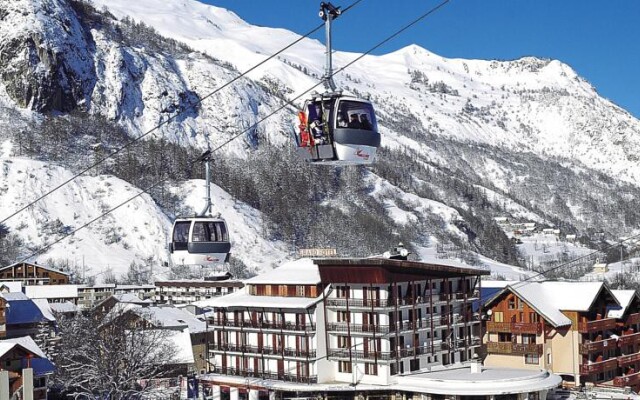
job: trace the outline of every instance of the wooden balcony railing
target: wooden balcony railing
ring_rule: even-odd
[[[495,354],[502,354],[517,355],[532,354],[543,355],[543,344],[534,344],[536,343],[529,344],[506,342],[487,342],[487,352]]]
[[[613,358],[608,360],[602,361],[589,364],[580,364],[580,375],[589,375],[597,373],[601,373],[612,369],[617,368],[618,364],[617,362],[617,358]]]
[[[630,314],[625,321],[626,324],[628,325],[632,325],[640,323],[640,313],[632,313],[634,314]]]
[[[640,353],[635,353],[633,354],[618,356],[618,365],[621,367],[636,363],[636,362],[640,362]]]
[[[579,350],[580,354],[588,354],[594,352],[602,352],[603,350],[610,349],[617,347],[617,341],[614,337],[610,339],[608,339],[590,342],[582,343],[579,346]]]
[[[487,332],[504,332],[518,334],[526,333],[531,334],[542,334],[542,323],[530,323],[508,322],[501,322],[487,321]]]
[[[390,328],[389,325],[379,325],[369,324],[365,325],[361,324],[353,324],[345,322],[340,322],[336,323],[327,323],[327,330],[330,332],[346,332],[348,331],[352,333],[365,333],[369,334],[376,333],[385,334],[390,332]]]
[[[613,381],[613,385],[618,387],[633,386],[640,384],[640,372],[636,373],[635,373],[624,376],[619,377],[615,377]]]
[[[581,333],[588,333],[598,331],[602,331],[616,328],[616,318],[605,318],[607,319],[593,320],[595,321],[580,322],[578,325],[578,331]]]
[[[620,347],[624,347],[630,345],[634,345],[638,343],[640,343],[640,333],[632,333],[634,334],[624,335],[620,336],[618,340],[618,346]]]

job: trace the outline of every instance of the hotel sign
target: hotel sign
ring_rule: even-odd
[[[337,257],[337,250],[334,248],[311,248],[309,249],[299,249],[298,253],[300,257]]]

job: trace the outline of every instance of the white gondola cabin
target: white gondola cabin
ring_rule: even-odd
[[[174,223],[172,231],[172,240],[170,244],[170,251],[172,260],[175,265],[196,265],[207,266],[218,265],[228,261],[231,247],[226,223],[223,219],[206,217],[194,217],[192,218],[178,218]]]
[[[368,101],[334,92],[315,96],[306,102],[303,110],[299,112],[296,138],[298,154],[306,161],[337,165],[347,165],[370,164],[374,162],[377,149],[380,145],[381,138],[377,128],[377,121],[372,104]]]

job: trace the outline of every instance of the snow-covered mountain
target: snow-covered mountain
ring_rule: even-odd
[[[383,135],[381,158],[374,168],[358,170],[357,189],[378,204],[385,220],[405,233],[412,229],[413,245],[420,250],[447,239],[487,255],[516,261],[517,255],[505,245],[491,243],[500,230],[488,222],[498,214],[561,226],[567,232],[582,234],[604,230],[613,236],[637,229],[640,217],[632,202],[639,190],[640,121],[607,100],[565,63],[528,57],[512,61],[446,59],[415,45],[385,55],[365,57],[334,78],[339,86],[351,93],[373,99]],[[45,131],[52,117],[63,120],[69,115],[96,116],[121,127],[133,138],[174,117],[146,139],[165,140],[190,148],[215,147],[241,132],[247,131],[223,149],[226,162],[251,175],[250,163],[262,149],[286,153],[290,145],[289,133],[294,107],[287,108],[253,128],[254,124],[318,83],[323,71],[324,45],[308,38],[253,72],[212,95],[217,88],[298,38],[297,34],[281,29],[252,26],[227,10],[188,0],[92,0],[93,7],[79,0],[0,0],[0,117],[4,123],[0,133],[2,172],[0,183],[0,220],[86,165],[88,150],[109,147],[109,134],[76,135],[77,150],[64,145],[65,160],[49,159],[28,138]],[[167,258],[165,247],[169,218],[149,196],[143,196],[38,257],[65,259],[91,258],[96,268],[115,264],[119,273],[131,262],[154,258],[160,263]],[[79,179],[5,224],[33,250],[52,242],[45,233],[49,225],[59,235],[85,223],[137,190],[120,179],[97,173]],[[269,205],[221,178],[239,199],[216,188],[216,203],[231,225],[235,255],[251,268],[264,268],[289,255],[291,241],[300,240],[300,233],[265,235],[263,213],[274,215]],[[363,200],[353,201],[338,188],[339,197],[309,200],[349,215]],[[176,185],[185,207],[200,208],[192,181]],[[336,51],[333,64],[338,68],[351,62],[358,54]],[[289,169],[281,180],[296,180]],[[326,236],[313,243],[333,244]],[[254,175],[253,184],[259,189],[262,183]],[[337,23],[347,23],[348,12]]]

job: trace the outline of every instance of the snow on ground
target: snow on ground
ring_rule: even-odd
[[[543,263],[564,259],[571,260],[591,253],[595,250],[580,245],[579,243],[563,241],[555,234],[534,233],[530,236],[520,236],[522,244],[518,244],[517,247],[529,267],[533,266],[536,267]]]
[[[482,268],[491,271],[491,277],[494,278],[500,277],[509,280],[518,281],[535,275],[535,272],[529,271],[519,267],[506,264],[490,259],[481,255],[478,255],[478,265],[469,265],[473,267]],[[438,254],[436,247],[417,247],[417,256],[420,261],[438,263],[436,262],[445,260],[443,254]],[[458,259],[454,260],[464,264],[464,260]]]
[[[5,140],[0,146],[0,158],[9,158],[11,154],[12,148],[13,146],[11,141],[9,140]]]

